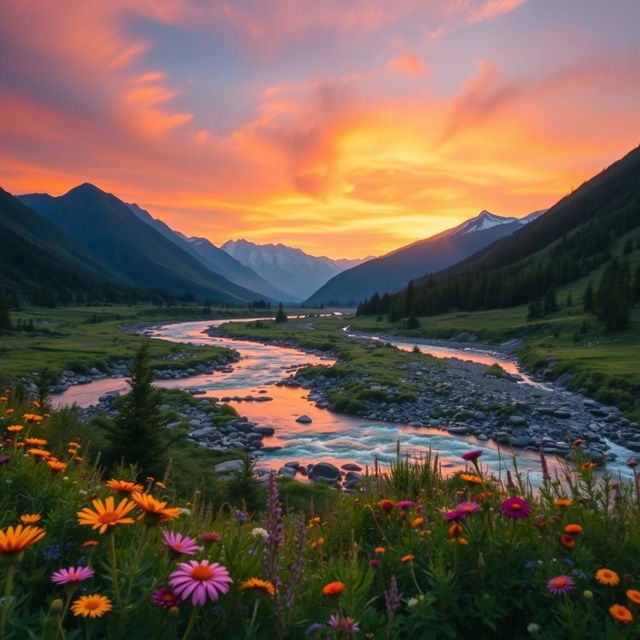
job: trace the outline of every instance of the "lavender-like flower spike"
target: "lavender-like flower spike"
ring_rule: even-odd
[[[282,518],[283,513],[280,501],[279,494],[274,472],[271,472],[268,479],[267,488],[267,509],[265,525],[268,534],[265,540],[265,545],[264,566],[266,578],[272,582],[278,591],[282,585],[279,575],[279,555],[282,544],[282,533],[283,529]]]
[[[390,621],[393,618],[401,603],[402,595],[398,590],[398,584],[395,576],[392,576],[390,581],[388,590],[384,591],[386,613]]]
[[[289,577],[285,601],[286,605],[289,610],[293,609],[296,591],[300,583],[302,578],[305,560],[305,554],[307,535],[307,528],[304,513],[299,515],[296,531],[296,542],[294,559],[289,569]]]
[[[549,480],[549,474],[548,467],[545,455],[544,450],[541,446],[539,450],[540,456],[541,466],[542,470],[543,478],[545,481]]]

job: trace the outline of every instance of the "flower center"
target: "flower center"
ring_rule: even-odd
[[[87,600],[85,604],[85,609],[92,610],[98,609],[100,605],[100,603],[96,600]]]
[[[169,602],[173,600],[174,598],[173,594],[171,593],[166,593],[162,595],[162,600]]]
[[[119,517],[118,513],[114,511],[108,511],[100,515],[98,519],[100,523],[105,524],[111,524],[117,521]]]
[[[191,571],[191,577],[196,580],[206,581],[212,579],[214,574],[210,567],[204,565],[194,567]]]
[[[518,503],[513,503],[511,506],[512,509],[518,510],[522,508],[522,506]]]

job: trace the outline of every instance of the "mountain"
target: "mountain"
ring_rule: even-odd
[[[145,289],[158,288],[180,293],[191,293],[213,301],[236,304],[263,298],[259,294],[234,284],[222,276],[209,270],[199,261],[155,229],[138,218],[124,202],[88,183],[84,183],[58,198],[44,194],[31,194],[18,197],[22,202],[53,222],[62,231],[79,245],[138,286]]]
[[[468,310],[499,308],[539,302],[544,298],[551,302],[553,289],[588,276],[605,265],[629,278],[628,265],[616,258],[616,246],[625,243],[632,248],[636,240],[630,236],[640,225],[640,147],[638,147],[559,201],[542,216],[510,235],[443,271],[416,281],[410,293],[404,292],[388,299],[386,306],[391,307],[395,302],[398,309],[411,306],[418,315],[438,313],[453,309]],[[389,309],[380,308],[375,313],[386,313]],[[407,295],[411,298],[411,304],[407,305]]]
[[[513,217],[502,217],[483,210],[476,216],[451,229],[426,239],[415,242],[375,259],[365,262],[334,277],[307,300],[309,304],[323,304],[333,306],[354,306],[377,291],[381,293],[399,291],[411,280],[422,277],[427,273],[441,270],[454,264],[498,240],[513,233],[529,222],[541,216],[545,211],[538,211],[520,219]]]
[[[205,238],[189,238],[182,233],[171,228],[160,220],[153,218],[150,213],[134,203],[128,205],[131,210],[137,217],[160,233],[166,238],[194,257],[209,270],[221,275],[235,284],[259,293],[275,301],[291,302],[295,299],[290,295],[280,290],[259,275]]]
[[[256,271],[279,288],[298,300],[303,300],[334,276],[368,259],[340,259],[334,260],[324,256],[320,257],[312,256],[299,249],[280,244],[269,244],[259,245],[243,239],[227,242],[220,248],[240,262]]]
[[[119,289],[121,294],[131,284],[130,280],[88,252],[68,237],[51,222],[26,206],[15,197],[0,188],[0,274],[0,283],[6,290],[23,296],[27,293],[33,299],[37,292],[47,292],[39,298],[39,303],[53,304],[70,299],[76,294],[111,297]]]

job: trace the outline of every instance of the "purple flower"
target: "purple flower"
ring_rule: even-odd
[[[513,497],[507,499],[502,503],[501,508],[502,513],[507,517],[519,519],[520,518],[525,518],[530,516],[532,510],[530,505],[523,499],[519,497]]]
[[[163,531],[163,543],[172,551],[177,554],[193,555],[199,552],[200,550],[194,539],[179,533]]]
[[[553,578],[548,581],[547,586],[547,590],[554,595],[562,595],[567,593],[571,591],[575,584],[572,578],[565,575],[561,575]]]
[[[476,460],[482,455],[483,451],[481,450],[473,450],[462,455],[462,459],[466,461],[474,461]]]
[[[408,509],[414,507],[415,503],[413,501],[405,500],[404,501],[400,501],[396,502],[395,506],[400,509]]]
[[[369,565],[374,568],[377,568],[379,565],[380,567],[380,560],[376,558],[372,558],[374,559],[369,560]]]
[[[93,569],[89,567],[77,566],[79,567],[70,567],[56,571],[52,574],[51,579],[53,583],[60,585],[80,582],[92,577],[95,573]]]
[[[396,577],[392,576],[390,581],[388,590],[384,590],[385,606],[388,617],[392,619],[400,606],[403,594],[399,592]]]
[[[4,455],[0,456],[0,465],[3,465],[9,462],[10,458],[10,456],[8,455]]]
[[[333,615],[331,615],[328,621],[328,625],[333,628],[339,630],[343,631],[347,633],[354,633],[360,630],[358,623],[352,618],[348,617],[344,617]]]
[[[207,560],[196,561],[192,560],[186,563],[178,563],[178,569],[171,573],[169,581],[177,595],[185,599],[191,597],[193,605],[204,605],[208,599],[215,602],[223,594],[227,593],[230,585],[233,581],[225,567],[217,563],[211,563]]]
[[[317,623],[313,623],[306,629],[305,633],[305,637],[309,637],[313,635],[318,631],[321,629],[323,629],[325,625],[323,623],[315,622]]]
[[[477,502],[462,502],[457,505],[457,510],[463,514],[467,514],[472,513],[479,511],[480,507]]]
[[[174,606],[178,606],[182,602],[182,598],[178,594],[168,587],[163,587],[154,591],[152,595],[152,602],[163,609],[168,609]]]
[[[457,521],[465,518],[465,513],[464,513],[458,509],[446,512],[443,515],[444,520],[449,521]]]
[[[236,511],[235,513],[235,517],[238,522],[240,523],[244,523],[247,518],[247,514],[244,513],[240,511]]]

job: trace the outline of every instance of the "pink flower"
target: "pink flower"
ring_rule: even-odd
[[[445,521],[456,521],[465,518],[465,513],[457,509],[443,513],[443,517]]]
[[[169,532],[165,530],[163,533],[163,543],[177,554],[193,555],[199,552],[200,550],[194,539],[179,533]]]
[[[60,585],[80,582],[92,577],[95,573],[93,569],[89,567],[77,566],[79,567],[70,567],[56,571],[52,574],[51,579],[53,583]]]
[[[228,592],[229,586],[233,581],[225,567],[217,563],[211,563],[207,560],[198,561],[192,560],[186,563],[178,563],[178,569],[171,573],[169,581],[176,594],[185,599],[191,597],[193,605],[204,605],[208,599],[215,602],[220,595]]]
[[[562,595],[567,593],[572,590],[575,584],[572,578],[565,575],[560,575],[549,580],[547,584],[547,588],[552,594],[557,595]]]
[[[407,500],[403,500],[405,501],[400,501],[396,502],[395,506],[400,509],[406,509],[414,507],[415,503],[411,501]]]
[[[457,511],[462,512],[460,513],[467,514],[477,512],[480,508],[477,502],[462,502],[457,505]]]
[[[473,450],[462,455],[462,459],[466,461],[474,461],[482,455],[482,450]]]
[[[168,609],[174,606],[178,606],[182,602],[182,598],[170,588],[166,587],[162,587],[154,591],[152,598],[153,603],[164,609]]]
[[[200,534],[200,538],[205,544],[210,545],[214,543],[219,542],[221,538],[220,534],[213,532],[208,532]]]
[[[530,516],[532,510],[530,505],[523,499],[519,497],[513,497],[505,500],[501,506],[502,513],[507,517],[514,518],[525,518]]]
[[[335,615],[331,615],[328,621],[328,625],[333,628],[343,631],[347,633],[354,633],[360,630],[358,623],[353,619],[354,618],[337,616]]]

